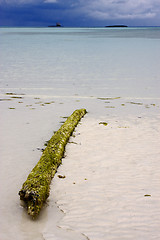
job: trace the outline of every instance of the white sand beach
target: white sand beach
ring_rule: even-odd
[[[2,89],[0,98],[1,109],[0,128],[1,136],[0,150],[1,154],[0,171],[1,192],[0,205],[0,239],[5,240],[13,239],[18,240],[39,240],[43,239],[50,240],[57,240],[88,239],[93,240],[110,239],[139,239],[159,239],[160,235],[159,227],[160,217],[159,213],[160,207],[160,185],[159,181],[160,171],[159,156],[160,150],[160,134],[159,119],[160,99],[139,99],[112,97],[105,96],[100,98],[95,96],[87,97],[74,95],[65,97],[41,95],[35,95],[31,90],[19,89]],[[38,219],[34,221],[28,217],[25,209],[20,203],[18,192],[32,169],[38,161],[45,143],[61,125],[74,110],[80,108],[86,108],[88,112],[76,129],[74,136],[70,138],[62,164],[52,182],[50,195]],[[62,175],[66,177],[61,179],[57,176]]]
[[[61,228],[70,229],[81,232],[90,239],[96,240],[103,239],[156,239],[160,238],[159,225],[160,218],[158,209],[160,208],[159,199],[160,192],[159,187],[159,177],[160,173],[159,158],[159,130],[154,128],[159,122],[154,119],[130,117],[129,119],[119,118],[111,118],[93,119],[88,117],[82,121],[82,125],[77,128],[76,139],[72,138],[73,143],[67,145],[66,159],[64,159],[63,164],[59,169],[58,173],[67,177],[61,180],[55,178],[52,184],[52,190],[58,205],[63,211],[65,215],[63,219],[58,223]],[[100,120],[109,122],[107,126],[99,125]]]

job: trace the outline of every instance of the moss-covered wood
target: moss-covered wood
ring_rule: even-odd
[[[24,183],[21,190],[19,191],[20,199],[25,202],[28,210],[28,214],[35,218],[39,213],[41,209],[43,204],[49,196],[49,188],[51,180],[55,174],[58,167],[61,163],[61,160],[64,154],[65,149],[65,145],[66,145],[69,138],[80,120],[86,113],[86,109],[80,109],[73,112],[73,113],[65,122],[60,128],[52,137],[48,142],[48,144],[43,153],[38,163],[33,169]]]

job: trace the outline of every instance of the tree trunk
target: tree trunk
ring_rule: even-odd
[[[49,195],[49,188],[51,180],[54,176],[56,172],[58,167],[61,163],[61,160],[64,154],[65,148],[66,143],[67,144],[68,140],[78,123],[81,119],[86,113],[86,109],[80,109],[74,111],[70,117],[68,117],[64,124],[60,128],[52,137],[49,141],[47,146],[44,151],[38,163],[33,169],[24,183],[21,190],[19,191],[20,199],[24,201],[27,207],[28,213],[30,215],[34,218],[38,215],[42,207],[44,202],[45,202]]]

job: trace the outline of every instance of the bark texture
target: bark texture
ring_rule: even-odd
[[[58,168],[61,163],[63,155],[64,155],[65,147],[70,137],[78,123],[81,119],[86,113],[86,109],[80,109],[74,111],[70,117],[68,117],[64,124],[60,128],[52,137],[49,141],[47,146],[44,151],[38,163],[33,169],[24,183],[21,190],[19,191],[20,199],[26,203],[28,214],[34,218],[38,215],[42,207],[44,202],[45,202],[49,195],[50,184],[51,180],[54,176]]]

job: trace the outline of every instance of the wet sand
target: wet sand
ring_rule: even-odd
[[[57,201],[57,205],[62,209],[65,215],[59,226],[64,229],[74,229],[75,231],[82,232],[90,239],[94,240],[115,239],[157,239],[160,237],[159,224],[160,218],[158,209],[160,208],[159,199],[160,194],[159,183],[160,170],[159,157],[159,142],[160,138],[159,131],[153,128],[158,124],[157,120],[145,118],[132,119],[109,118],[93,119],[88,116],[77,129],[76,137],[71,139],[71,144],[67,145],[66,157],[63,164],[58,170],[58,174],[67,176],[61,180],[56,177],[52,183],[52,189]],[[107,126],[99,123],[105,122],[109,122]]]
[[[159,226],[160,217],[158,213],[160,209],[160,187],[159,178],[160,174],[159,153],[160,145],[159,120],[160,99],[148,99],[120,98],[120,96],[84,96],[72,95],[67,97],[46,94],[38,95],[32,91],[8,89],[2,89],[0,96],[1,111],[0,126],[1,137],[0,152],[1,157],[0,168],[1,195],[0,204],[0,239],[7,240],[11,239],[28,240],[32,239],[36,240],[45,239],[61,240],[84,239],[96,240],[105,239],[159,239],[160,235]],[[67,145],[64,160],[51,184],[51,194],[40,215],[36,221],[32,221],[27,215],[19,200],[18,192],[32,169],[40,158],[45,143],[61,125],[72,112],[79,108],[86,108],[88,112],[76,129],[75,134]],[[59,178],[58,175],[64,175],[66,178]]]

